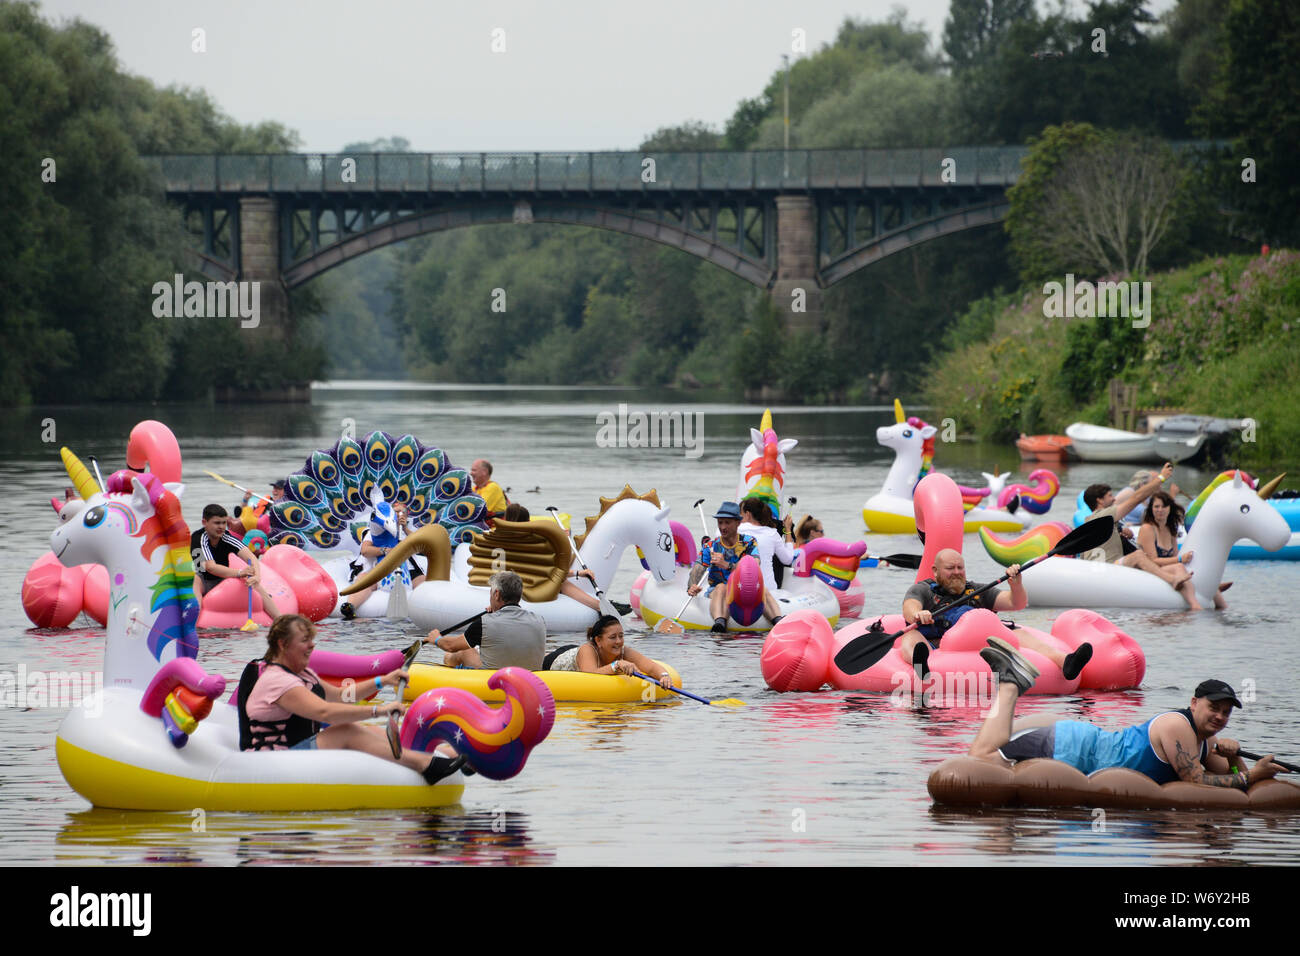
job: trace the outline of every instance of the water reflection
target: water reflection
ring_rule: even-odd
[[[528,814],[503,807],[467,812],[460,805],[422,812],[360,811],[343,814],[261,814],[211,813],[200,819],[185,813],[156,813],[94,809],[69,814],[56,836],[56,862],[81,864],[124,860],[146,864],[195,865],[304,865],[386,863],[434,864],[459,863],[526,865],[554,863],[555,849],[537,844]]]

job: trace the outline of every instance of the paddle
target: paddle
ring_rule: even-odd
[[[565,527],[559,516],[559,508],[549,505],[546,509],[565,532],[568,539],[571,552],[578,561],[584,571],[591,572],[574,546],[570,528]],[[600,607],[601,613],[616,617],[620,616],[617,610],[605,595],[603,591],[595,581],[593,573],[591,578]]]
[[[248,620],[238,629],[245,632],[256,631],[258,627],[257,623],[253,620],[252,613],[252,587],[248,587]]]
[[[708,705],[731,707],[746,706],[746,702],[733,698],[714,700],[709,700],[678,688],[670,685],[666,689],[678,694]],[[658,681],[638,671],[633,670],[632,675],[660,686]]]
[[[96,479],[101,490],[106,490],[98,464],[96,456],[90,455],[88,458],[95,473]]]
[[[864,633],[848,642],[835,656],[834,664],[846,674],[856,674],[872,666],[886,654],[897,638],[918,626],[916,622],[893,634]],[[1108,516],[1086,522],[1062,538],[1058,544],[1045,554],[1022,565],[1020,569],[1021,574],[1044,560],[1057,554],[1074,555],[1091,550],[1104,544],[1114,532],[1114,520]],[[1009,579],[1009,574],[972,592],[947,603],[932,612],[932,616],[937,616],[945,611],[968,602]]]
[[[264,500],[271,504],[272,499],[266,496],[258,494],[243,486],[226,479],[212,471],[204,470],[204,473],[224,484],[245,492],[254,498]]]
[[[1300,772],[1300,767],[1290,764],[1274,758],[1273,763],[1284,770],[1291,772]],[[1262,755],[1248,751],[1243,749],[1239,749],[1238,753],[1245,758],[1253,760],[1258,760],[1262,759]]]
[[[429,642],[426,637],[417,640],[404,651],[403,668],[408,668],[424,645]],[[442,631],[443,634],[448,634],[456,631],[471,624],[490,612],[485,609],[458,623]]]
[[[908,553],[900,553],[877,557],[863,557],[859,567],[874,568],[882,564],[911,570],[915,570],[920,567],[922,556]]]

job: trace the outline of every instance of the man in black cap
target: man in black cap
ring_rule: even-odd
[[[240,507],[235,508],[235,516],[243,521],[244,527],[249,530],[254,527],[269,507],[285,499],[286,482],[282,479],[278,479],[271,482],[270,486],[272,493],[269,499],[265,497],[259,497],[253,509],[253,520],[249,522],[243,519],[243,509],[247,507],[250,500],[253,496],[252,492],[246,491]]]
[[[1112,767],[1124,767],[1142,772],[1160,784],[1178,781],[1246,790],[1253,783],[1270,779],[1282,770],[1268,754],[1249,768],[1241,757],[1238,741],[1216,736],[1227,726],[1232,708],[1242,706],[1233,689],[1222,680],[1206,680],[1197,686],[1188,708],[1161,713],[1142,724],[1109,733],[1087,722],[1036,719],[1014,722],[1014,708],[1018,696],[1029,689],[1039,672],[1008,644],[993,638],[980,655],[990,666],[999,682],[996,701],[970,748],[970,756],[1008,767],[1020,760],[1048,758],[1068,763],[1086,774]]]
[[[718,538],[711,542],[708,548],[701,551],[698,564],[708,569],[708,588],[706,592],[710,597],[710,615],[714,620],[711,630],[715,632],[723,632],[727,630],[726,588],[718,585],[725,585],[733,569],[743,555],[756,553],[756,542],[752,536],[737,533],[741,518],[738,503],[725,500],[714,515],[718,531]],[[702,590],[702,585],[694,579],[686,591],[692,598]]]

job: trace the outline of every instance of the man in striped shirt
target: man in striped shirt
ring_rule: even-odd
[[[203,510],[203,527],[191,535],[191,555],[195,572],[193,587],[196,597],[202,600],[203,594],[228,578],[244,578],[249,587],[258,593],[268,614],[273,618],[279,615],[275,604],[261,584],[260,561],[241,540],[227,530],[229,518],[225,508],[218,504],[209,504]],[[239,570],[228,567],[231,554],[237,555],[247,564]]]

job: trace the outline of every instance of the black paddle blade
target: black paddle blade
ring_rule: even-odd
[[[847,643],[835,656],[834,663],[837,668],[846,674],[856,674],[869,668],[885,656],[905,630],[887,634],[867,632]]]
[[[1104,545],[1111,537],[1115,530],[1115,521],[1111,516],[1087,521],[1063,537],[1057,545],[1042,557],[1046,558],[1055,555],[1076,555]]]
[[[899,553],[881,557],[880,560],[884,561],[891,565],[896,567],[914,570],[919,569],[921,565],[922,556],[908,553]]]

